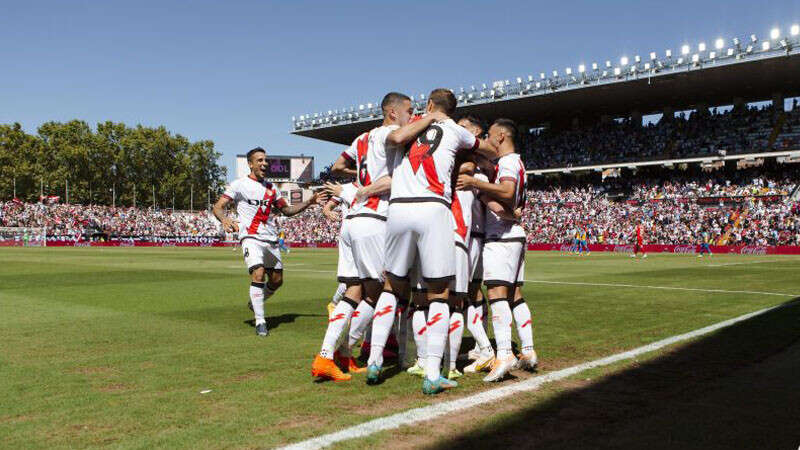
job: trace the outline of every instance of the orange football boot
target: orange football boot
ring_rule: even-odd
[[[347,357],[343,356],[340,352],[336,351],[334,354],[334,360],[338,367],[342,368],[350,373],[362,373],[366,372],[366,367],[359,367],[355,358],[351,357],[353,356]]]
[[[343,373],[335,363],[334,360],[327,359],[318,354],[317,354],[314,359],[311,370],[311,376],[331,380],[335,382],[348,381],[351,379],[351,375]]]

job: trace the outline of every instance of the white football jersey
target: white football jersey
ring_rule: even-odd
[[[422,133],[418,137],[392,176],[391,203],[400,202],[407,203],[437,201],[450,206],[452,193],[451,184],[451,178],[456,154],[459,150],[466,149],[473,150],[477,147],[479,142],[469,131],[458,125],[451,118],[441,122],[433,123]]]
[[[385,175],[391,175],[399,161],[398,154],[402,156],[402,149],[387,145],[386,140],[389,134],[400,126],[394,125],[383,125],[360,135],[343,154],[347,158],[356,162],[357,180],[360,186],[368,186]],[[351,208],[350,217],[358,215],[386,217],[388,207],[389,193],[371,197],[359,202]]]
[[[357,187],[355,183],[348,183],[343,185],[342,186],[342,190],[339,196],[334,196],[331,198],[334,202],[338,203],[338,207],[341,213],[341,217],[344,218],[348,215],[351,209],[354,204]]]
[[[273,243],[277,242],[277,228],[273,209],[279,209],[287,206],[286,200],[282,198],[280,192],[272,183],[265,181],[259,181],[250,175],[233,181],[224,191],[223,195],[236,203],[239,225],[239,240],[250,238]]]
[[[518,207],[524,207],[525,203],[525,188],[526,178],[524,165],[519,154],[515,153],[510,153],[499,158],[497,162],[495,176],[493,182],[498,185],[503,181],[513,181],[515,184],[515,193],[514,197],[509,205],[512,211]],[[487,239],[525,238],[525,233],[518,221],[514,221],[502,219],[492,211],[487,209],[486,214],[486,235]]]

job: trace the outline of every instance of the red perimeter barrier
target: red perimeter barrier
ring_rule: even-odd
[[[209,240],[197,242],[183,242],[179,240],[165,240],[158,242],[135,240],[129,240],[90,241],[58,240],[47,240],[47,247],[230,247],[238,244],[238,242],[230,242],[214,240]],[[287,244],[292,248],[336,248],[336,243],[291,242]],[[6,245],[10,246],[21,245],[23,242],[3,241],[0,246]]]
[[[800,246],[768,246],[746,245],[738,245],[734,246],[710,246],[711,252],[721,254],[739,254],[762,255],[800,255]],[[692,254],[699,253],[700,245],[654,245],[644,245],[644,251],[648,253],[677,253]],[[589,244],[589,251],[627,253],[632,253],[635,245]],[[566,252],[573,248],[573,244],[563,244],[533,243],[528,245],[528,250],[535,251],[559,251]]]

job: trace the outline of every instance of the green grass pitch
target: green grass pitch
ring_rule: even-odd
[[[229,249],[43,248],[0,248],[0,441],[5,448],[35,448],[113,446],[126,448],[269,447],[295,442],[384,415],[493,387],[484,385],[478,376],[466,376],[457,390],[432,399],[420,394],[420,380],[400,373],[378,386],[367,387],[361,374],[348,383],[313,383],[309,369],[327,326],[326,305],[335,289],[336,250],[298,249],[285,257],[285,285],[265,304],[272,335],[265,339],[255,337],[247,307],[248,278],[240,252]],[[563,256],[557,253],[527,253],[525,294],[534,315],[534,336],[541,361],[540,374],[607,355],[763,308],[788,302],[800,296],[800,257],[723,255],[700,259],[690,255],[651,255],[643,261],[616,254],[593,254],[587,257]],[[369,445],[379,445],[392,434],[385,434],[368,439]]]

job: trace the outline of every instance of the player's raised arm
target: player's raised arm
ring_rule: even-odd
[[[456,188],[459,190],[464,190],[474,188],[494,199],[504,203],[509,202],[513,199],[516,191],[516,182],[512,180],[501,180],[499,184],[492,183],[480,180],[470,175],[463,174],[458,177]]]
[[[308,200],[299,203],[295,205],[290,206],[284,201],[278,205],[281,213],[288,217],[298,214],[306,209],[310,206],[318,202],[319,198],[319,192],[314,191]]]
[[[332,175],[336,176],[347,177],[356,177],[357,173],[355,167],[355,160],[347,157],[345,153],[342,153],[337,159],[332,166],[330,171]]]
[[[392,131],[387,138],[387,144],[395,146],[402,146],[407,144],[414,140],[421,133],[431,125],[434,121],[443,121],[449,118],[447,115],[439,111],[435,111],[427,114],[418,120],[409,123]]]
[[[223,194],[214,205],[212,209],[213,214],[222,224],[224,231],[231,233],[238,232],[238,225],[231,219],[227,215],[225,211],[228,205],[233,200],[228,196]]]
[[[366,198],[387,193],[391,191],[392,178],[388,175],[385,175],[369,185],[361,187],[356,191],[356,199],[360,201]]]

